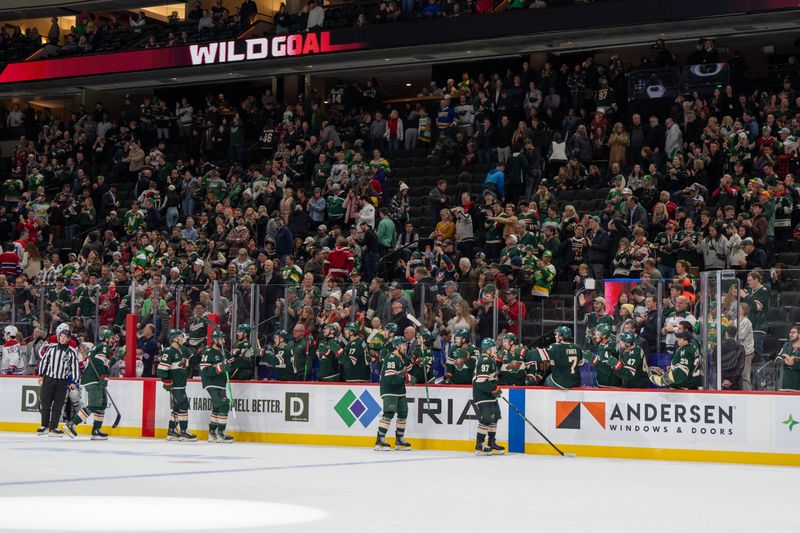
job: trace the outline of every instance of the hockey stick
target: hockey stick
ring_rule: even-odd
[[[573,458],[577,456],[572,453],[566,453],[561,450],[554,444],[526,417],[511,403],[503,396],[500,396],[518,416],[522,418],[562,457],[566,457]]]
[[[236,411],[234,397],[233,397],[231,384],[229,374],[227,369],[225,369],[226,383],[228,394],[230,398],[231,410],[233,413],[233,418],[236,419],[237,417],[237,413]]]
[[[107,389],[107,384],[104,387],[104,393],[107,397],[116,412],[116,416],[114,421],[112,425],[112,429],[117,427],[121,420],[121,415],[119,410],[116,404]],[[95,373],[102,381],[102,378],[94,366],[91,354],[87,359],[87,360]]]

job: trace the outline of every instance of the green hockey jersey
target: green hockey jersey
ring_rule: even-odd
[[[563,388],[568,388],[579,387],[581,380],[580,369],[583,359],[582,353],[579,347],[573,343],[556,343],[550,345],[544,349],[538,349],[537,355],[540,360],[545,361],[550,361],[552,372],[551,377],[556,386]]]
[[[214,388],[218,388],[225,389],[227,384],[226,373],[227,365],[224,354],[220,350],[213,347],[205,347],[202,353],[200,363],[200,373],[203,389]]]

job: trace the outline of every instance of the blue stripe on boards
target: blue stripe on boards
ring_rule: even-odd
[[[508,411],[508,440],[509,452],[516,453],[524,453],[525,449],[525,422],[523,418],[518,415],[509,406]],[[514,389],[508,389],[508,398],[510,403],[516,407],[524,416],[525,412],[525,401],[526,393],[525,389]]]

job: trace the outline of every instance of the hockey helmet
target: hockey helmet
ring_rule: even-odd
[[[361,328],[359,324],[355,322],[350,322],[345,325],[344,331],[351,331],[356,333],[360,333]]]
[[[423,331],[421,334],[421,338],[427,343],[431,343],[435,340],[435,336],[432,332],[428,331]]]
[[[627,344],[634,344],[635,342],[635,337],[632,333],[628,332],[624,332],[620,334],[619,338],[622,343]]]
[[[387,332],[394,335],[398,333],[398,328],[397,324],[393,322],[389,322],[388,324],[387,322],[386,328],[385,328]]]
[[[612,327],[605,323],[601,323],[596,327],[595,332],[600,335],[607,338],[611,336],[612,334]]]
[[[564,326],[560,326],[555,330],[555,334],[565,339],[571,340],[573,338],[573,334],[571,328]]]
[[[239,333],[250,334],[250,333],[252,329],[250,325],[245,323],[244,323],[237,326],[237,332]]]
[[[469,330],[465,329],[460,329],[455,332],[454,337],[456,339],[462,339],[468,341],[471,339],[471,334]]]
[[[4,328],[4,335],[14,337],[16,337],[18,333],[18,329],[14,326],[13,325],[9,325]]]
[[[98,336],[99,340],[104,341],[110,339],[113,335],[113,333],[111,329],[107,327],[102,327],[99,329]]]
[[[222,330],[216,329],[212,332],[211,337],[212,340],[217,340],[224,341],[225,337],[225,334],[221,331]]]
[[[168,338],[169,342],[173,342],[176,339],[184,334],[182,330],[178,329],[173,329],[169,331]]]
[[[57,326],[56,331],[56,335],[58,336],[62,334],[65,334],[70,335],[70,329],[68,324],[66,323],[62,323]]]
[[[481,344],[481,348],[483,351],[487,351],[497,346],[496,341],[490,338],[486,338],[482,340]]]
[[[392,339],[388,342],[389,349],[393,351],[398,349],[400,345],[401,345],[405,344],[405,340],[401,337],[396,337]]]
[[[518,344],[518,340],[515,334],[511,333],[507,333],[504,335],[504,339],[514,344]]]
[[[285,341],[288,341],[290,338],[289,333],[285,330],[282,329],[275,332],[274,336],[279,337]]]

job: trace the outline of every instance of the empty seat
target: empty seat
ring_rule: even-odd
[[[788,306],[800,306],[800,292],[785,291],[781,293],[780,299],[781,305]]]
[[[771,322],[768,327],[768,334],[781,340],[788,338],[788,334],[791,324],[786,322]]]
[[[776,260],[778,263],[782,263],[790,267],[797,265],[799,256],[798,253],[790,252],[776,254]]]
[[[767,317],[770,322],[782,322],[787,320],[787,312],[785,306],[776,306],[774,307],[770,307],[767,311]]]

